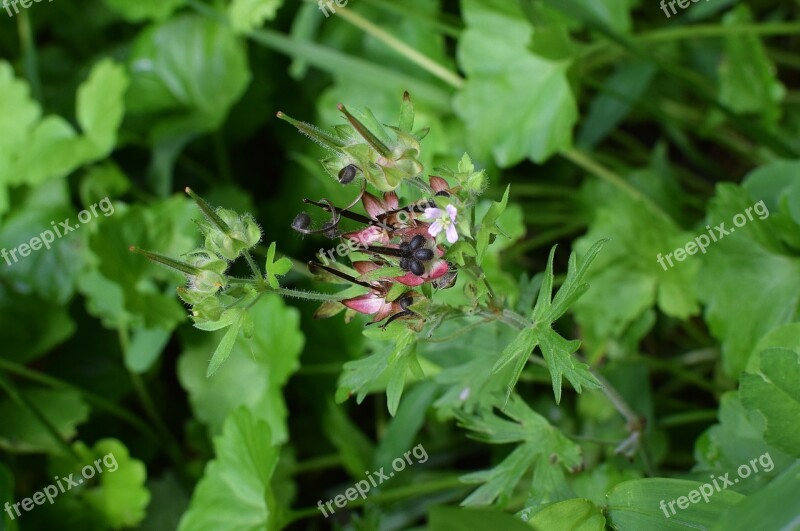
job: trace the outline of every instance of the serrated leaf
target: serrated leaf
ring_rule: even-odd
[[[759,411],[766,421],[766,430],[763,435],[767,443],[795,457],[800,457],[800,426],[797,421],[800,415],[800,355],[787,349],[769,348],[760,353],[760,372],[756,374],[744,373],[741,378],[740,397],[746,408]]]
[[[551,375],[556,404],[560,403],[562,378],[566,377],[578,393],[582,392],[583,387],[596,389],[601,387],[599,381],[590,373],[588,365],[576,361],[573,355],[581,345],[579,340],[568,341],[562,337],[551,328],[540,327],[537,331],[539,344]]]
[[[567,438],[556,428],[548,423],[546,419],[528,407],[519,396],[513,395],[507,404],[502,397],[495,397],[494,407],[502,409],[503,417],[499,416],[490,408],[472,415],[461,412],[457,413],[460,425],[472,431],[471,436],[481,441],[494,444],[521,443],[498,465],[492,469],[466,475],[461,480],[484,484],[463,501],[461,505],[487,505],[493,503],[503,506],[509,501],[517,484],[528,469],[533,465],[534,473],[529,490],[529,496],[534,497],[542,503],[557,501],[571,497],[569,488],[566,483],[564,473],[578,467],[581,462],[581,451],[579,446]]]
[[[454,99],[455,110],[465,123],[477,155],[484,157],[492,155],[500,167],[509,167],[526,158],[542,162],[554,154],[572,146],[572,129],[578,118],[577,105],[566,75],[570,61],[551,61],[529,52],[534,31],[519,4],[493,2],[488,4],[477,0],[465,0],[462,4],[462,12],[467,24],[459,39],[458,58],[461,68],[467,75],[466,82]],[[509,120],[513,120],[515,127],[509,127]]]
[[[0,448],[12,453],[46,453],[57,454],[63,452],[62,446],[57,443],[39,418],[27,408],[23,408],[11,399],[4,397],[0,404],[0,418],[4,419],[0,427]],[[20,390],[20,395],[44,416],[64,440],[71,440],[76,434],[78,425],[89,419],[89,408],[78,392],[70,390],[56,390],[33,388]]]
[[[277,521],[280,510],[270,483],[278,461],[278,448],[271,443],[273,436],[267,423],[258,419],[245,408],[239,408],[228,416],[220,436],[214,438],[215,459],[208,463],[203,477],[195,489],[189,509],[180,522],[179,531],[213,530],[217,531],[274,530],[280,528]]]
[[[94,66],[87,81],[79,88],[77,98],[77,118],[86,138],[92,145],[95,156],[100,157],[107,155],[116,144],[117,135],[124,113],[124,96],[128,86],[129,80],[124,68],[110,60],[104,60]]]
[[[223,364],[230,354],[237,339],[241,328],[243,324],[245,314],[242,312],[234,321],[228,329],[214,352],[207,369],[206,377],[211,377],[219,368]]]
[[[246,33],[263,25],[264,21],[274,19],[277,11],[283,5],[283,0],[233,0],[228,8],[228,12],[232,28],[238,33]]]
[[[249,311],[255,325],[252,340],[240,336],[227,360],[211,378],[205,377],[210,353],[223,334],[219,332],[203,336],[200,342],[186,342],[178,363],[178,377],[183,388],[188,392],[190,405],[196,419],[207,425],[212,434],[219,434],[228,415],[243,405],[258,418],[268,423],[275,443],[284,442],[289,435],[286,420],[288,413],[282,390],[291,376],[299,367],[299,357],[304,345],[305,339],[300,329],[300,316],[297,310],[286,305],[278,295],[266,294]]]

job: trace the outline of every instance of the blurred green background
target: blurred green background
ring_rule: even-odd
[[[738,529],[758,514],[758,529],[780,529],[798,510],[785,496],[798,487],[800,384],[757,375],[800,375],[800,43],[799,2],[713,0],[691,4],[668,18],[655,0],[357,0],[329,5],[327,18],[316,3],[278,0],[56,0],[0,9],[0,248],[12,250],[106,198],[114,207],[18,261],[0,259],[0,503],[15,503],[113,450],[120,467],[14,519],[3,512],[0,529],[307,529],[506,528],[508,513],[539,519],[539,529],[577,529],[579,523],[542,508],[572,499],[567,515],[584,514],[586,529],[673,529],[655,504],[638,499],[648,516],[639,522],[614,504],[601,513],[608,492],[622,481],[645,477],[706,479],[708,471],[731,470],[768,450],[777,466],[736,490],[752,495],[737,513],[714,512],[702,525]],[[369,109],[384,123],[393,123],[404,90],[414,98],[418,126],[432,128],[422,145],[425,170],[456,165],[466,151],[492,178],[485,196],[496,201],[511,183],[511,202],[503,223],[510,237],[497,243],[485,269],[502,296],[514,302],[529,279],[544,268],[550,246],[559,243],[555,271],[565,273],[570,249],[580,254],[601,237],[612,238],[590,273],[591,288],[559,326],[583,342],[581,356],[604,374],[646,420],[646,428],[626,426],[602,395],[566,393],[556,407],[546,370],[528,366],[520,382],[529,405],[583,448],[582,467],[570,472],[566,494],[526,467],[491,477],[496,491],[484,520],[456,508],[474,488],[458,476],[496,466],[515,448],[474,441],[458,424],[446,391],[475,369],[468,362],[501,351],[513,337],[494,325],[457,342],[427,343],[418,348],[428,377],[409,386],[396,417],[389,416],[381,382],[362,404],[333,402],[342,365],[374,351],[361,332],[363,321],[313,320],[315,304],[265,297],[254,309],[255,339],[238,341],[223,370],[208,380],[204,370],[221,334],[196,331],[174,290],[184,279],[127,251],[131,245],[177,257],[196,247],[198,209],[182,192],[188,185],[214,205],[254,213],[269,241],[299,265],[285,280],[299,287],[317,289],[302,265],[330,242],[290,230],[305,197],[348,203],[354,195],[318,165],[324,151],[274,116],[277,111],[327,127],[343,122],[336,104]],[[324,520],[316,508],[392,458],[423,442],[431,460],[397,475],[392,484]],[[656,259],[761,199],[771,214],[666,272]],[[629,461],[617,445],[633,433],[644,440]],[[686,494],[692,487],[663,486],[665,493]],[[429,523],[432,506],[443,510]]]

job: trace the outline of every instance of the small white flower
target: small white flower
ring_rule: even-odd
[[[426,208],[424,213],[426,219],[433,221],[427,232],[435,238],[442,230],[445,230],[447,241],[451,244],[455,243],[458,239],[458,234],[455,225],[457,213],[457,209],[452,205],[446,205],[446,212],[438,208]]]

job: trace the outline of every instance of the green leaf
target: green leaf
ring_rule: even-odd
[[[728,34],[724,39],[724,57],[718,66],[719,78],[719,101],[738,113],[758,115],[767,125],[776,125],[781,115],[781,104],[786,94],[786,89],[778,79],[775,65],[770,59],[761,38],[757,35],[739,32],[735,34]],[[723,16],[723,27],[733,27],[753,23],[748,5],[740,4]]]
[[[756,410],[749,410],[745,408],[736,392],[728,392],[722,396],[718,417],[720,423],[711,427],[699,437],[695,443],[695,457],[697,464],[694,469],[698,480],[705,480],[709,473],[724,470],[735,470],[742,464],[757,456],[768,454],[773,462],[775,470],[771,473],[764,470],[737,485],[737,491],[747,495],[765,485],[781,470],[786,469],[794,459],[764,441],[765,418]]]
[[[539,346],[550,371],[556,404],[560,403],[561,395],[562,378],[566,377],[578,393],[582,392],[583,387],[594,389],[600,388],[602,384],[590,373],[588,365],[576,361],[573,355],[581,345],[579,340],[567,341],[551,328],[541,326],[537,328]]]
[[[103,472],[97,472],[93,481],[88,487],[69,494],[77,494],[85,509],[100,515],[105,526],[115,529],[135,527],[145,518],[145,510],[150,500],[150,494],[145,485],[147,477],[147,468],[143,462],[132,458],[127,447],[120,440],[107,438],[99,440],[90,448],[80,441],[73,446],[80,459],[76,459],[70,455],[62,455],[53,459],[53,470],[63,477],[68,476],[70,472],[74,472],[76,477],[80,477],[82,468],[95,464]]]
[[[232,27],[238,33],[247,33],[263,24],[265,20],[274,20],[277,10],[283,5],[283,0],[233,0],[229,6],[228,11]]]
[[[12,453],[38,453],[42,452],[54,454],[63,452],[63,447],[54,440],[49,430],[43,425],[41,420],[28,409],[24,408],[8,398],[4,398],[0,403],[0,418],[4,419],[0,427],[0,448]],[[71,440],[77,434],[77,425],[84,423],[89,418],[89,408],[82,399],[79,393],[69,390],[54,390],[34,388],[20,390],[21,396],[44,416],[64,440]]]
[[[358,426],[350,420],[346,413],[346,408],[329,402],[326,416],[323,420],[324,429],[328,438],[340,453],[345,469],[354,478],[363,476],[364,471],[371,467],[375,451],[373,443],[363,434]]]
[[[778,529],[785,530],[796,529],[798,523],[797,494],[800,490],[800,462],[796,462],[763,489],[749,496],[745,500],[728,510],[714,526],[712,531],[746,531],[754,529]]]
[[[195,248],[196,229],[191,220],[194,211],[190,200],[177,196],[169,199],[131,207],[118,204],[116,214],[95,225],[98,229],[89,236],[89,248],[96,257],[91,269],[83,273],[78,282],[79,291],[86,297],[87,311],[100,319],[107,328],[117,328],[121,326],[172,329],[186,318],[185,310],[175,297],[175,287],[186,278],[127,250],[130,245],[145,249],[157,249],[160,253],[171,256],[179,256]]]
[[[209,426],[211,434],[219,434],[229,413],[244,405],[255,417],[268,423],[276,443],[285,441],[289,437],[286,423],[287,413],[283,390],[289,378],[299,367],[299,357],[305,341],[300,328],[300,318],[297,310],[286,305],[280,297],[268,294],[261,297],[249,312],[257,326],[254,330],[253,338],[249,340],[240,335],[233,348],[232,354],[211,378],[206,378],[209,354],[222,337],[224,333],[205,334],[191,341],[195,336],[183,339],[184,349],[178,361],[178,378],[189,396],[189,402],[196,418]]]
[[[699,496],[701,486],[712,484],[685,480],[660,478],[649,478],[629,481],[619,484],[607,494],[607,512],[608,524],[617,529],[657,529],[667,531],[683,531],[688,528],[700,530],[710,530],[724,512],[746,498],[732,490],[715,491],[706,500]],[[677,499],[682,499],[682,503],[687,508],[681,509],[677,504]],[[699,501],[691,503],[689,499],[690,495]],[[693,495],[692,492],[697,492],[698,496]],[[669,502],[673,502],[670,509]]]
[[[506,386],[506,400],[510,396],[533,350],[538,343],[539,339],[535,327],[529,327],[522,330],[512,342],[504,349],[499,358],[492,368],[492,374],[496,374],[509,364],[513,362],[514,366],[511,379]]]
[[[36,194],[28,197],[26,201],[18,203],[0,229],[0,249],[17,249],[13,256],[0,260],[0,275],[10,284],[16,285],[18,290],[33,294],[55,305],[64,305],[73,296],[78,278],[87,261],[86,236],[83,232],[72,232],[58,237],[50,222],[55,221],[56,227],[66,220],[71,227],[81,226],[77,219],[75,210],[69,205],[68,190],[64,183],[51,183],[36,189],[40,193],[46,189],[53,190],[53,196],[45,200],[37,198]],[[27,257],[21,257],[18,247],[22,242],[29,246]],[[39,250],[33,250],[32,245],[38,246]],[[32,244],[34,237],[39,243]],[[90,222],[97,223],[99,219]]]
[[[472,0],[463,0],[462,12],[467,25],[458,42],[458,61],[468,79],[454,99],[455,110],[465,123],[477,156],[486,157],[491,154],[500,167],[509,167],[526,158],[541,163],[557,152],[570,148],[572,141],[572,129],[578,118],[577,105],[567,78],[568,61],[550,61],[529,52],[534,31],[518,4]]]
[[[275,289],[280,287],[277,277],[286,274],[291,270],[292,266],[291,260],[285,257],[280,258],[278,261],[274,261],[276,249],[276,242],[272,242],[268,249],[266,263],[266,272],[267,280],[270,286]]]
[[[271,443],[273,436],[267,423],[257,418],[243,406],[231,413],[226,420],[221,435],[213,439],[216,456],[206,467],[205,473],[195,489],[189,510],[183,515],[178,531],[214,530],[218,531],[271,530],[279,528],[277,521],[282,509],[276,503],[270,482],[278,460],[278,448]]]
[[[202,15],[185,15],[173,18],[145,30],[135,42],[130,56],[131,86],[127,96],[128,110],[155,149],[152,166],[158,191],[165,195],[171,190],[171,171],[173,162],[188,142],[200,134],[217,129],[223,122],[231,107],[243,94],[250,81],[250,75],[244,46],[228,26]]]
[[[536,531],[548,531],[556,529],[561,529],[573,531],[604,531],[606,521],[600,508],[589,500],[581,499],[573,499],[551,504],[538,512],[527,522]]]
[[[530,531],[530,527],[515,517],[502,511],[486,509],[462,508],[443,506],[435,506],[430,511],[428,531],[479,530]]]
[[[102,157],[111,152],[117,141],[117,131],[121,124],[124,113],[124,96],[129,83],[128,77],[123,67],[109,60],[103,60],[94,66],[87,81],[79,88],[77,96],[77,118],[86,138],[90,142],[97,157]]]
[[[187,0],[138,0],[134,3],[127,0],[104,0],[109,7],[122,15],[127,20],[131,22],[137,22],[150,19],[157,20],[162,20],[166,18],[176,10],[185,4]]]
[[[228,329],[214,352],[207,369],[206,373],[206,377],[211,377],[227,359],[231,352],[239,336],[239,332],[244,322],[245,313],[241,311],[239,316]]]
[[[480,227],[476,237],[477,261],[480,265],[489,245],[491,236],[504,233],[497,224],[497,220],[503,213],[507,206],[510,189],[510,185],[508,185],[500,202],[493,203],[482,219]]]
[[[782,243],[778,240],[772,216],[761,219],[756,215],[742,227],[732,227],[732,218],[752,207],[758,202],[740,187],[730,184],[720,184],[710,206],[707,222],[713,227],[722,222],[726,223],[725,230],[736,229],[736,231],[720,239],[709,249],[697,280],[698,294],[706,306],[705,317],[713,336],[721,341],[724,367],[729,375],[736,377],[743,371],[759,340],[776,327],[796,320],[800,298],[800,285],[795,280],[800,277],[800,260],[785,251]]]
[[[137,329],[133,332],[128,350],[124,353],[125,357],[125,364],[128,369],[133,372],[139,374],[147,372],[158,359],[166,346],[171,336],[171,331],[156,327],[157,328],[143,328]]]
[[[581,464],[580,447],[568,439],[556,428],[548,423],[546,419],[531,409],[515,394],[504,407],[502,397],[496,397],[494,406],[502,409],[502,417],[487,409],[476,414],[457,413],[459,424],[474,432],[471,436],[480,441],[494,444],[521,443],[498,465],[491,470],[472,473],[463,477],[463,481],[484,484],[463,501],[461,505],[487,505],[495,502],[501,506],[508,503],[517,484],[528,469],[533,466],[534,472],[528,494],[539,503],[558,501],[572,497],[563,472],[575,469]]]
[[[700,311],[693,284],[701,263],[700,253],[694,256],[686,256],[682,263],[674,259],[672,268],[663,256],[695,239],[696,234],[682,231],[675,222],[656,215],[642,203],[624,195],[615,193],[598,208],[588,233],[574,243],[574,249],[582,256],[600,239],[609,239],[585,281],[593,286],[574,306],[576,320],[590,337],[605,340],[620,337],[646,312],[656,306],[669,316],[683,319]],[[656,172],[649,168],[645,173],[653,179],[659,178]],[[665,262],[663,267],[659,262],[659,256]]]
[[[756,374],[744,373],[741,378],[740,397],[746,408],[759,411],[766,421],[766,430],[763,435],[767,443],[795,457],[800,457],[800,426],[797,421],[800,415],[800,354],[786,349],[771,348],[760,352],[760,371]]]
[[[399,324],[388,327],[384,330],[364,330],[364,336],[382,342],[392,342],[392,344],[379,347],[379,351],[365,358],[346,363],[340,377],[336,394],[336,400],[339,404],[356,393],[357,403],[361,403],[379,379],[386,384],[387,406],[392,417],[396,413],[409,371],[419,376],[422,372],[416,353],[415,332]]]

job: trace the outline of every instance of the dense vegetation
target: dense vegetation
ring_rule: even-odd
[[[275,0],[111,0],[37,2],[5,2],[0,13],[0,421],[0,530],[55,529],[231,530],[300,529],[780,530],[800,529],[800,32],[798,2],[583,0],[358,0],[316,3]]]

